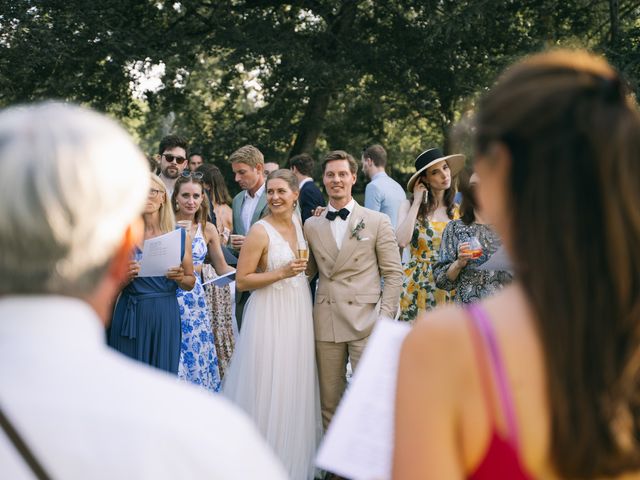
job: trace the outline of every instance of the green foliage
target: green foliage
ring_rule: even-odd
[[[461,118],[504,66],[520,56],[546,48],[564,45],[587,47],[603,53],[625,73],[638,93],[640,73],[640,3],[636,0],[504,0],[500,1],[478,0],[187,0],[183,1],[67,0],[0,0],[0,105],[55,97],[86,104],[120,118],[147,153],[154,154],[161,136],[172,131],[188,136],[197,150],[229,172],[225,159],[237,147],[251,142],[260,148],[268,159],[284,165],[290,154],[305,150],[318,156],[331,149],[346,149],[357,157],[366,144],[381,143],[388,149],[391,171],[401,179],[408,174],[418,152],[433,145],[451,148],[450,126]],[[138,82],[155,67],[162,72],[160,88],[145,90]]]

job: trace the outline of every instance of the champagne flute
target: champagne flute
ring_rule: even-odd
[[[299,240],[297,246],[297,258],[299,259],[308,260],[309,256],[309,254],[308,245],[306,241],[302,240]]]
[[[308,245],[306,241],[300,239],[297,243],[297,255],[296,255],[298,260],[303,260],[308,261],[309,255]],[[303,277],[306,277],[306,273],[304,271],[299,274],[299,275]]]

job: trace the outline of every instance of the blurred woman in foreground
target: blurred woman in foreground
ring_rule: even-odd
[[[477,121],[475,169],[479,177],[478,198],[487,221],[496,227],[514,263],[517,281],[493,297],[463,309],[451,306],[428,314],[418,322],[403,344],[399,369],[393,477],[397,479],[448,478],[624,478],[640,475],[640,192],[640,115],[626,93],[618,74],[603,59],[583,52],[560,51],[531,57],[507,70],[480,104]]]

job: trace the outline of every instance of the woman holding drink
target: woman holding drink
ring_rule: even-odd
[[[308,252],[299,219],[295,212],[299,191],[297,179],[290,170],[281,169],[271,173],[266,180],[266,195],[269,214],[254,224],[245,240],[239,259],[236,280],[238,289],[253,291],[245,307],[243,325],[223,388],[224,395],[243,409],[253,418],[260,431],[282,461],[293,479],[312,479],[314,475],[314,458],[321,427],[310,288],[304,272],[307,265]]]
[[[205,258],[208,255],[216,271],[223,274],[234,270],[225,263],[220,246],[218,231],[212,223],[207,222],[208,207],[202,179],[203,175],[199,172],[192,172],[186,169],[176,181],[172,198],[172,205],[178,224],[186,230],[192,246],[193,263],[196,274],[196,280],[194,288],[188,292],[178,288],[177,296],[180,308],[182,331],[180,362],[178,373],[179,378],[201,386],[212,392],[219,392],[220,382],[219,361],[217,356],[212,325],[211,310],[207,304],[201,278],[201,273]]]
[[[437,288],[456,292],[453,299],[457,303],[470,303],[490,295],[511,282],[512,276],[510,272],[503,270],[488,270],[478,269],[502,246],[499,237],[485,221],[477,207],[475,193],[478,183],[478,176],[465,170],[459,176],[458,190],[463,194],[460,209],[461,218],[448,223],[443,233],[438,262],[434,265],[434,274]]]
[[[459,154],[444,156],[439,149],[435,148],[426,151],[419,155],[415,162],[416,171],[408,182],[408,189],[413,195],[401,205],[398,217],[397,238],[400,247],[410,247],[410,260],[405,264],[403,290],[400,300],[400,320],[413,322],[419,313],[451,301],[452,293],[436,288],[432,267],[437,262],[442,232],[450,221],[458,218],[458,209],[454,204],[455,188],[452,182],[453,178],[464,166],[464,156]]]

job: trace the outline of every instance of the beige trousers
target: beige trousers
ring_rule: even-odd
[[[334,414],[346,387],[346,374],[347,360],[351,361],[351,368],[354,372],[369,338],[368,337],[354,341],[337,343],[333,342],[316,341],[316,357],[318,370],[322,418],[325,432]]]

